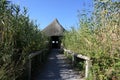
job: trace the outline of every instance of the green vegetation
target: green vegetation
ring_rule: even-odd
[[[41,32],[38,28],[38,26],[34,23],[35,22],[30,20],[29,16],[27,16],[27,10],[25,7],[23,11],[20,10],[20,6],[13,4],[10,2],[6,0],[0,0],[0,80],[21,80],[25,79],[26,80],[24,77],[27,71],[26,67],[28,59],[29,52],[30,53],[34,51],[39,50],[46,48],[46,42],[47,38],[45,38],[45,36],[41,34]]]
[[[79,28],[77,29],[72,28],[71,30],[65,33],[65,37],[63,39],[63,43],[65,47],[66,48],[71,50],[77,53],[79,53],[90,57],[92,61],[92,66],[90,70],[88,80],[118,80],[120,77],[120,17],[120,3],[115,0],[105,0],[108,2],[104,2],[104,0],[94,0],[94,11],[91,18],[89,18],[85,15],[81,15]],[[29,53],[33,52],[34,51],[40,50],[47,47],[47,43],[45,42],[47,39],[41,32],[38,28],[38,26],[34,23],[35,22],[30,20],[29,16],[27,14],[27,10],[25,7],[23,11],[20,10],[20,6],[13,4],[6,0],[0,0],[0,80],[26,80],[25,76],[27,75],[27,66],[26,68]]]
[[[77,53],[79,53],[90,57],[92,61],[92,66],[90,70],[88,80],[118,80],[120,77],[120,17],[120,4],[119,0],[118,2],[110,0],[109,0],[106,2],[102,2],[105,0],[94,0],[94,11],[91,18],[88,18],[87,15],[80,15],[80,27],[77,29],[72,28],[71,30],[65,33],[65,37],[63,39],[63,44],[65,47],[66,48],[71,50]]]

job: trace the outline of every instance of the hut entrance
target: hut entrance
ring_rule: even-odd
[[[52,42],[51,47],[54,48],[55,48],[59,49],[60,47],[60,43],[59,36],[51,36],[51,44]]]
[[[51,48],[54,49],[52,48],[60,49],[61,45],[61,38],[63,37],[63,33],[65,30],[61,24],[59,23],[57,19],[56,19],[51,23],[44,29],[43,29],[42,33],[43,31],[43,35],[44,34],[50,38],[49,44],[50,42],[49,46],[50,50]]]

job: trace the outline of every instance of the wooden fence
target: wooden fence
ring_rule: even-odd
[[[91,61],[89,57],[87,56],[86,56],[72,52],[73,51],[65,49],[63,50],[67,53],[67,57],[69,54],[72,55],[72,60],[73,64],[75,61],[75,57],[85,60],[85,78],[88,78],[89,72],[89,70],[91,66]]]
[[[29,65],[28,76],[28,80],[31,80],[31,75],[32,69],[32,65],[35,65],[31,63],[33,62],[32,61],[36,56],[39,57],[39,61],[41,64],[44,59],[45,59],[46,53],[45,51],[49,50],[47,49],[43,49],[43,50],[33,53],[32,53],[28,56],[29,60],[29,64],[28,67]],[[45,52],[45,53],[44,54],[44,52]]]

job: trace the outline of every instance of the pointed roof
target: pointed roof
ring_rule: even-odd
[[[62,26],[58,21],[56,18],[55,20],[44,29],[43,28],[43,33],[44,33],[48,36],[62,36],[64,31],[66,30],[62,27]]]

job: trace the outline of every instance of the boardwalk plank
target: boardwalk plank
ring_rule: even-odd
[[[58,50],[56,49],[52,50],[52,51],[49,57],[48,61],[43,69],[39,71],[39,69],[37,74],[34,78],[34,80],[82,80],[80,78],[80,74],[76,71],[74,71],[72,67],[69,63],[66,58],[63,54],[59,54]]]

